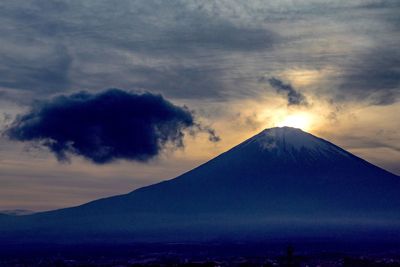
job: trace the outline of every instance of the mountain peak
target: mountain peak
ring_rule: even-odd
[[[291,127],[287,126],[283,126],[281,127],[277,127],[267,128],[260,132],[259,134],[277,134],[294,133],[300,134],[303,133],[308,133],[299,128]]]
[[[316,153],[320,156],[329,152],[329,154],[333,153],[342,155],[347,157],[348,153],[336,146],[324,140],[302,130],[298,128],[289,127],[285,126],[286,127],[277,127],[265,129],[258,134],[251,138],[246,143],[256,143],[265,151],[276,152],[279,154],[287,154],[295,151],[306,150],[312,153]]]
[[[285,137],[289,135],[296,135],[309,134],[298,128],[291,127],[287,126],[282,126],[284,127],[279,127],[267,128],[265,129],[255,136],[255,137],[258,136],[259,137],[265,135],[269,136],[273,136],[276,138],[281,138]]]
[[[261,132],[270,131],[298,131],[305,132],[299,128],[287,126],[277,126],[275,127],[270,128],[266,128]]]
[[[291,145],[296,148],[304,146],[307,147],[311,145],[315,145],[316,143],[320,143],[322,140],[306,132],[305,132],[298,128],[289,127],[285,126],[286,127],[279,127],[269,128],[262,131],[258,134],[251,138],[263,145],[267,145],[280,143],[288,145]]]

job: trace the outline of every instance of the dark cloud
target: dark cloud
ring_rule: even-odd
[[[48,148],[62,161],[68,160],[68,154],[80,155],[98,164],[107,163],[119,159],[146,161],[156,156],[167,146],[183,147],[184,130],[190,130],[192,134],[197,131],[204,131],[210,133],[210,140],[215,142],[220,140],[212,129],[196,122],[192,112],[186,107],[179,107],[169,102],[160,95],[155,95],[150,93],[138,94],[117,89],[111,89],[97,94],[82,92],[66,96],[62,95],[47,101],[37,102],[28,113],[18,116],[5,132],[10,139],[21,141],[35,141]]]
[[[216,132],[214,129],[207,125],[202,125],[198,123],[197,123],[194,128],[194,131],[190,132],[193,134],[196,134],[196,130],[199,131],[207,133],[209,135],[208,140],[212,142],[218,142],[222,139],[216,134]]]
[[[288,105],[302,105],[307,106],[308,104],[306,97],[301,93],[294,89],[290,84],[286,84],[284,83],[280,80],[274,77],[273,77],[269,79],[268,80],[269,84],[275,89],[277,93],[283,94],[287,96]]]

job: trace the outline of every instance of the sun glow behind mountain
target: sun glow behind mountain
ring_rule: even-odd
[[[306,131],[310,130],[312,120],[310,115],[303,113],[299,113],[297,114],[293,114],[285,116],[282,120],[278,122],[276,126],[281,127],[287,126],[290,127],[298,128],[303,130]]]

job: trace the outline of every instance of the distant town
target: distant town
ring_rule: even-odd
[[[45,267],[49,266],[66,267],[84,266],[121,267],[146,266],[196,266],[219,267],[228,266],[299,267],[375,267],[386,266],[395,267],[400,266],[400,257],[398,252],[373,253],[366,255],[357,255],[353,253],[346,254],[342,253],[326,252],[321,252],[317,253],[304,251],[297,253],[293,247],[289,245],[280,254],[276,251],[269,252],[264,255],[255,249],[254,254],[250,251],[235,251],[238,247],[232,247],[232,251],[221,251],[221,247],[217,247],[213,250],[211,245],[208,250],[205,246],[199,246],[194,250],[195,246],[188,245],[185,249],[184,245],[158,246],[147,245],[142,248],[132,247],[127,250],[111,249],[107,251],[103,248],[100,248],[97,254],[94,248],[86,254],[84,249],[80,255],[75,252],[71,255],[67,250],[62,252],[49,254],[34,253],[35,250],[31,250],[27,255],[12,255],[0,257],[0,267],[34,267],[38,266]]]

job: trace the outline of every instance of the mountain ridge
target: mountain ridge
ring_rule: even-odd
[[[121,238],[121,236],[137,240],[155,240],[159,237],[165,240],[180,240],[202,238],[215,238],[219,236],[256,236],[267,233],[271,235],[285,235],[296,234],[296,229],[305,229],[304,234],[315,236],[331,235],[339,231],[349,235],[366,228],[379,229],[400,234],[400,199],[397,195],[400,188],[400,180],[398,176],[379,168],[327,141],[297,129],[285,127],[265,130],[205,163],[175,178],[137,189],[127,194],[97,200],[75,207],[22,216],[14,221],[10,231],[5,231],[6,236],[15,238],[29,230],[38,229],[28,237],[36,241],[42,237],[57,237],[61,240],[85,236],[89,239],[103,235]],[[62,234],[63,231],[69,232],[68,238]],[[330,231],[322,231],[326,228],[335,229]]]

